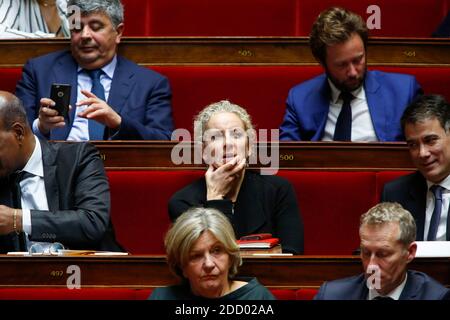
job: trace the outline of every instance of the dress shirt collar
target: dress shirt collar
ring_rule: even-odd
[[[340,97],[341,91],[338,89],[336,87],[330,79],[329,78],[327,79],[331,90],[331,100],[333,104],[337,104],[338,101]],[[360,99],[365,99],[365,95],[364,86],[361,86],[355,90],[351,91],[352,94],[355,98]]]
[[[36,143],[35,142],[35,147],[30,158],[22,170],[23,171],[33,174],[34,176],[38,176],[42,178],[44,177],[43,165],[42,156],[42,152],[41,145],[39,139],[35,136],[34,136]]]
[[[395,300],[399,300],[399,299],[404,288],[406,284],[408,275],[406,271],[405,278],[402,283],[389,293],[386,295],[383,296],[385,297],[389,297]],[[368,300],[373,300],[375,297],[380,296],[381,296],[376,289],[369,289]]]
[[[438,184],[436,185],[439,185],[446,189],[442,192],[449,192],[450,190],[450,175],[448,175],[445,179]],[[429,190],[431,186],[435,185],[436,184],[432,182],[427,180],[427,182],[428,190]]]
[[[102,71],[107,75],[109,79],[113,79],[114,72],[117,64],[117,55],[114,55],[114,56],[111,62],[101,68]],[[84,70],[84,69],[79,66],[78,67],[78,73],[79,73]]]

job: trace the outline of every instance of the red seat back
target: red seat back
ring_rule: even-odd
[[[134,254],[165,254],[163,240],[170,223],[167,210],[170,197],[178,190],[201,176],[205,172],[184,170],[184,171],[111,171],[107,172],[110,181],[111,197],[111,216],[116,232],[116,236],[119,242],[130,252]]]
[[[449,8],[447,0],[436,0],[432,1],[424,0],[361,0],[357,1],[351,0],[298,0],[298,35],[307,36],[310,32],[314,21],[320,12],[332,6],[340,6],[355,12],[360,15],[366,22],[368,17],[372,15],[372,11],[367,14],[367,8],[372,5],[377,5],[380,9],[380,14],[381,28],[369,30],[369,36],[390,37],[429,37],[446,15]]]

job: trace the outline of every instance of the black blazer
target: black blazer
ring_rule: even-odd
[[[276,176],[260,175],[254,172],[247,170],[236,202],[233,207],[231,200],[222,200],[206,201],[206,180],[202,178],[176,192],[169,201],[169,217],[173,221],[184,212],[192,207],[199,206],[216,208],[226,215],[232,224],[237,238],[246,235],[256,233],[272,233],[274,237],[279,237],[284,251],[302,255],[304,246],[303,224],[296,198],[292,185],[286,179]]]
[[[110,202],[109,185],[102,161],[96,148],[88,143],[50,143],[40,139],[42,152],[45,186],[49,211],[31,210],[31,217],[32,233],[30,237],[30,241],[59,242],[69,249],[86,249],[116,251],[122,251],[120,245],[116,242],[110,216]],[[12,201],[11,189],[7,177],[0,180],[0,203],[11,207]],[[14,251],[17,236],[13,233],[5,236],[0,236],[0,252]]]
[[[409,270],[406,284],[398,300],[450,300],[450,290],[445,287],[424,273],[412,270]],[[342,279],[326,282],[321,286],[318,293],[314,298],[316,300],[367,300],[368,290],[364,273],[360,275]]]
[[[415,220],[417,228],[416,240],[420,241],[424,241],[424,232],[426,208],[426,197],[428,189],[426,181],[422,174],[417,171],[417,172],[404,176],[398,178],[388,183],[384,186],[381,198],[381,202],[398,202],[407,210],[411,213]],[[446,241],[450,241],[450,219],[447,219]]]

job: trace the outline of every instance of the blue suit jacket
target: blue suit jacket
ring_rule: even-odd
[[[364,86],[369,110],[374,128],[379,141],[400,141],[405,140],[401,129],[400,120],[404,110],[417,94],[422,92],[421,87],[413,76],[401,74],[389,73],[377,71],[367,71]],[[283,122],[280,128],[280,140],[288,140],[318,141],[322,139],[329,111],[331,96],[326,74],[322,74],[292,88],[289,93],[286,103],[287,107]]]
[[[170,101],[171,97],[171,92],[168,80],[160,74],[140,66],[120,56],[117,56],[117,65],[115,70],[107,103],[122,117],[122,123],[119,130],[105,130],[104,139],[127,140],[166,140],[170,139],[173,128],[172,114]],[[68,123],[65,127],[52,129],[49,139],[56,140],[66,140],[72,127],[75,115],[75,105],[77,97],[77,64],[69,51],[65,50],[30,59],[23,68],[22,78],[18,83],[16,89],[16,95],[21,99],[25,106],[30,124],[38,117],[41,97],[50,97],[51,83],[63,83],[72,85],[71,102],[72,109],[69,115]]]
[[[399,300],[450,300],[450,290],[445,287],[427,275],[421,272],[409,270],[406,284],[400,296]],[[366,284],[366,280],[364,274],[362,274],[357,276],[326,282],[322,285],[314,299],[317,300],[367,300],[368,290]]]
[[[424,230],[426,214],[426,198],[428,187],[425,179],[421,173],[417,171],[417,172],[404,176],[398,178],[385,184],[381,198],[381,202],[398,202],[407,210],[411,213],[415,220],[417,228],[416,240],[420,241],[424,241]],[[450,219],[447,219],[446,241],[450,241]],[[449,217],[450,215],[450,207],[449,209]]]

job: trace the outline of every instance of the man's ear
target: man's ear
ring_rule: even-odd
[[[12,130],[16,138],[19,143],[22,143],[25,137],[25,128],[23,124],[19,122],[14,122],[12,126],[11,125],[11,130]]]
[[[117,35],[116,40],[116,44],[119,44],[123,35],[124,27],[124,23],[120,23],[116,28]]]
[[[408,246],[407,251],[407,263],[409,263],[415,258],[417,250],[417,246],[416,242],[413,242]]]

